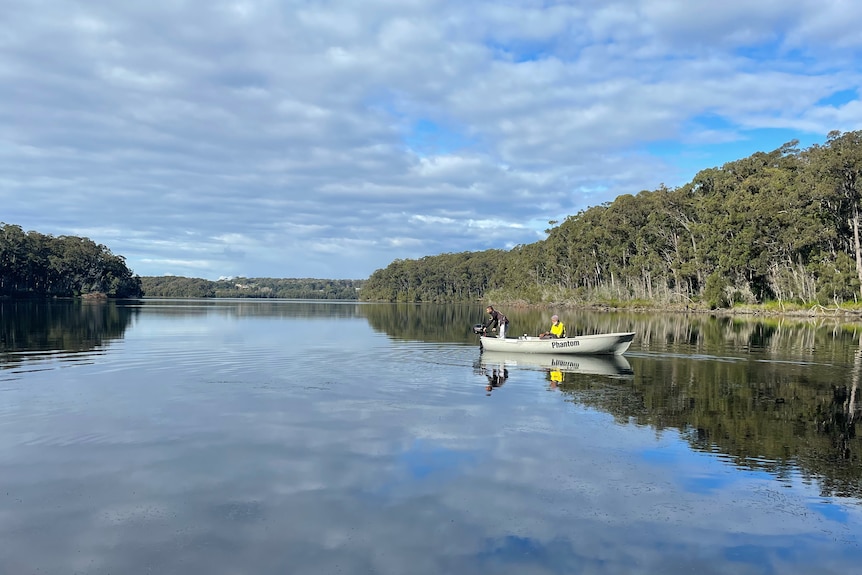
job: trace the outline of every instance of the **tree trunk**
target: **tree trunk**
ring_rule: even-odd
[[[858,206],[854,204],[852,220],[853,236],[857,275],[860,282],[860,292],[862,292],[862,246],[860,246],[859,214]]]

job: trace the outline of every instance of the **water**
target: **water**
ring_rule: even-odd
[[[482,356],[469,327],[483,319],[481,306],[421,306],[302,302],[148,300],[128,303],[0,302],[0,573],[20,574],[449,573],[845,573],[857,571],[862,555],[862,466],[857,432],[861,328],[831,321],[739,321],[703,316],[563,313],[569,332],[638,331],[625,359]],[[506,310],[515,333],[543,331],[552,312]]]

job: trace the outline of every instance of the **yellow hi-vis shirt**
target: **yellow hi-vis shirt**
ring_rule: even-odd
[[[563,337],[565,330],[564,324],[560,320],[554,325],[553,323],[550,329],[550,333],[559,337]]]

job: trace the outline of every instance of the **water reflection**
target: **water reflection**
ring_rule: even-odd
[[[636,374],[630,385],[621,386],[605,385],[599,394],[594,387],[576,379],[559,388],[578,402],[611,413],[617,421],[651,426],[658,430],[676,428],[695,450],[723,454],[736,465],[745,469],[765,471],[778,478],[786,477],[789,469],[798,469],[806,481],[818,481],[823,495],[862,496],[862,467],[860,463],[860,444],[856,436],[855,424],[858,414],[853,386],[840,383],[841,377],[833,365],[810,365],[759,358],[743,358],[731,361],[726,358],[694,356],[657,356],[640,354],[629,358]]]
[[[365,305],[354,301],[287,300],[289,299],[271,300],[267,299],[218,298],[214,299],[144,299],[134,305],[147,311],[147,315],[173,317],[192,317],[210,315],[221,315],[231,317],[314,318],[329,317],[343,319],[362,317],[359,309]]]
[[[526,354],[523,358],[486,351],[479,356],[482,369],[508,369],[510,381],[522,370],[542,370],[550,388],[558,388],[570,401],[611,414],[617,423],[649,426],[659,431],[676,430],[694,450],[716,455],[744,470],[766,473],[783,482],[793,477],[818,487],[822,496],[862,497],[862,445],[856,429],[862,409],[858,400],[862,363],[859,325],[820,320],[750,319],[703,316],[628,314],[585,314],[581,321],[590,324],[594,333],[631,329],[639,334],[629,354],[618,358],[572,358]],[[529,322],[534,310],[513,321]]]
[[[8,301],[0,301],[0,370],[11,369],[21,366],[52,360],[60,361],[65,363],[87,361],[87,356],[102,349],[110,342],[122,338],[126,330],[138,314],[138,310],[111,302],[95,301],[67,301],[63,300],[45,301]]]
[[[478,344],[478,336],[472,333],[471,326],[480,321],[484,322],[484,307],[465,305],[402,304],[379,304],[360,307],[358,312],[366,317],[372,328],[376,331],[385,333],[393,338],[434,342],[469,342]]]
[[[485,387],[488,396],[495,389],[503,386],[509,377],[509,372],[505,365],[502,364],[498,365],[485,365],[484,368],[488,382],[486,388]]]
[[[825,495],[862,496],[862,445],[855,429],[860,415],[858,391],[862,362],[860,325],[826,320],[746,319],[692,315],[618,314],[586,312],[563,314],[571,333],[634,331],[638,334],[628,355],[621,357],[582,357],[479,353],[477,337],[469,329],[484,313],[479,305],[360,304],[355,302],[255,301],[241,300],[145,300],[141,302],[0,302],[0,370],[26,365],[29,371],[46,362],[88,362],[110,342],[121,338],[137,316],[197,318],[201,316],[308,319],[319,321],[365,318],[374,330],[396,340],[434,343],[434,347],[395,347],[401,361],[410,361],[418,353],[435,370],[458,356],[441,356],[437,343],[475,345],[480,367],[492,391],[525,370],[541,371],[550,387],[559,389],[569,400],[612,414],[617,422],[651,426],[657,430],[677,429],[695,450],[724,454],[741,468],[766,471],[780,478],[797,467],[808,481],[817,481]],[[507,310],[516,332],[544,328],[551,310]],[[183,362],[177,347],[186,340],[162,338],[151,352]],[[277,364],[279,355],[251,349],[246,354]],[[225,352],[214,348],[208,365],[223,365]],[[19,377],[14,368],[6,374]]]
[[[739,323],[721,318],[611,314],[563,319],[583,330],[639,332],[625,357],[500,357],[482,354],[469,331],[474,307],[327,304],[307,312],[296,302],[183,303],[175,313],[162,301],[132,305],[138,315],[120,345],[103,345],[105,357],[81,369],[26,373],[26,384],[2,386],[0,464],[5,496],[0,498],[0,573],[23,573],[379,573],[821,573],[851,573],[860,558],[858,383],[862,358],[852,325]],[[541,324],[542,311],[516,312],[518,325]]]
[[[503,365],[509,368],[539,370],[551,373],[571,373],[609,375],[629,375],[633,374],[631,366],[624,356],[608,355],[591,356],[585,355],[542,354],[490,351],[486,350],[481,353],[481,361],[483,365]]]

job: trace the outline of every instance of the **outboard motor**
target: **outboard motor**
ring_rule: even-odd
[[[484,333],[484,328],[483,324],[475,324],[472,329],[473,329],[474,334],[478,334],[480,335]]]

